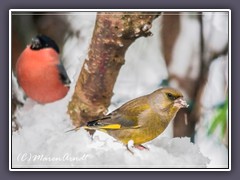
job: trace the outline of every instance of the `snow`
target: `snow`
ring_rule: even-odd
[[[203,96],[201,100],[204,116],[199,122],[196,128],[197,129],[196,138],[196,142],[199,146],[203,154],[207,156],[210,160],[208,167],[213,168],[227,168],[228,160],[228,156],[226,156],[228,153],[227,147],[220,141],[218,137],[220,136],[220,131],[218,127],[212,135],[208,135],[209,125],[214,115],[215,115],[214,106],[218,105],[224,102],[226,98],[227,91],[226,87],[228,79],[226,75],[228,70],[228,55],[222,56],[216,59],[214,59],[210,66],[210,72],[209,70],[208,80],[206,84],[206,88],[204,89]]]
[[[12,87],[12,96],[13,94],[17,95],[15,96],[19,102],[23,102],[25,101],[24,98],[24,93],[21,87],[19,87],[16,76],[15,76],[13,72],[12,73],[12,79],[11,83]]]
[[[202,129],[198,129],[198,133],[196,135],[196,142],[198,145],[202,154],[210,159],[209,164],[206,166],[209,168],[228,168],[228,156],[225,156],[228,154],[228,150],[225,145],[220,142],[216,137],[210,137],[206,135],[206,130],[203,129],[205,128],[200,128]]]
[[[200,60],[199,56],[200,42],[200,26],[198,21],[194,14],[185,13],[181,13],[180,24],[180,33],[177,39],[176,43],[174,47],[173,54],[172,63],[170,64],[169,71],[180,77],[192,77],[190,78],[195,79],[198,77],[199,71]]]
[[[228,79],[226,76],[226,75],[228,71],[228,56],[221,56],[220,58],[214,59],[210,66],[209,75],[209,77],[206,84],[207,88],[205,88],[202,100],[201,102],[204,107],[207,108],[213,108],[213,106],[214,106],[221,103],[226,99],[226,95],[227,91],[226,87]]]
[[[226,12],[204,12],[203,15],[203,25],[204,37],[206,49],[208,49],[208,51],[214,52],[218,52],[224,49],[228,42],[228,17]]]
[[[200,153],[199,148],[190,142],[190,139],[186,138],[176,138],[160,137],[157,139],[145,144],[150,150],[140,150],[131,148],[134,154],[130,153],[125,146],[106,134],[98,131],[92,138],[86,130],[82,129],[76,132],[65,132],[72,128],[69,118],[65,113],[66,109],[67,98],[58,102],[44,105],[35,104],[32,109],[23,109],[18,113],[18,118],[21,122],[23,128],[18,131],[13,133],[12,142],[12,153],[13,167],[23,168],[34,167],[42,167],[46,168],[55,167],[69,167],[73,168],[80,167],[88,168],[101,167],[105,167],[118,168],[123,167],[127,168],[134,167],[143,167],[147,168],[152,167],[163,168],[191,168],[195,167],[200,168],[204,168],[209,161],[209,160]],[[27,100],[26,104],[31,103],[31,100]]]
[[[205,132],[199,131],[197,142],[203,142],[195,144],[191,143],[189,138],[172,138],[172,131],[171,124],[160,136],[144,145],[151,150],[141,150],[129,147],[134,154],[130,153],[125,146],[108,135],[102,132],[96,132],[92,138],[83,128],[76,132],[65,132],[73,128],[69,115],[67,113],[67,106],[72,96],[77,78],[84,61],[87,57],[88,47],[90,42],[95,21],[96,13],[73,13],[68,16],[72,31],[76,33],[80,28],[81,32],[79,36],[74,35],[66,36],[66,42],[63,51],[62,59],[72,82],[68,95],[63,99],[56,102],[44,105],[38,104],[30,99],[27,99],[23,108],[19,109],[16,115],[17,121],[21,124],[21,128],[12,134],[12,168],[35,168],[39,167],[50,168],[75,168],[79,167],[84,168],[102,168],[107,167],[118,168],[183,168],[227,167],[227,150],[224,146],[209,139],[206,140]],[[162,80],[167,78],[168,74],[164,60],[160,50],[159,22],[161,17],[154,21],[151,29],[153,36],[146,38],[142,37],[137,39],[130,47],[127,52],[125,58],[126,62],[121,69],[114,88],[114,94],[109,109],[109,113],[127,101],[134,98],[151,92],[158,88]],[[188,43],[181,51],[186,51],[192,46],[191,42],[197,40],[189,31],[188,34]],[[192,25],[192,30],[196,32],[199,25],[190,19],[186,19],[181,21]],[[175,54],[175,58],[194,58],[193,56],[185,55],[180,55],[180,51]],[[182,34],[178,41],[183,43],[185,34]],[[134,142],[128,142],[130,146]]]

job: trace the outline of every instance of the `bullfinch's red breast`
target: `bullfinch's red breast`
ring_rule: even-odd
[[[42,104],[49,103],[59,100],[65,97],[69,90],[70,81],[67,74],[65,69],[60,59],[59,55],[60,51],[56,43],[50,38],[44,35],[38,35],[32,39],[31,44],[26,47],[18,59],[16,66],[16,70],[18,81],[20,85],[23,89],[27,96],[36,101]]]

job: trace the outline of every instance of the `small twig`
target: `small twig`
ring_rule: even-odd
[[[187,113],[185,113],[184,116],[185,125],[187,126],[188,124],[188,120]]]

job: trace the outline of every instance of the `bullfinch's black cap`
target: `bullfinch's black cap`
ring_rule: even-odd
[[[60,53],[59,49],[57,45],[54,40],[53,40],[47,36],[45,35],[37,35],[36,37],[32,38],[31,44],[30,47],[32,50],[39,50],[45,48],[52,48],[58,53]]]

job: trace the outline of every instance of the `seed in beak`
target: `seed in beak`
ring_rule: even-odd
[[[181,108],[187,108],[189,106],[185,100],[181,97],[181,98],[176,99],[174,102],[174,106]]]

